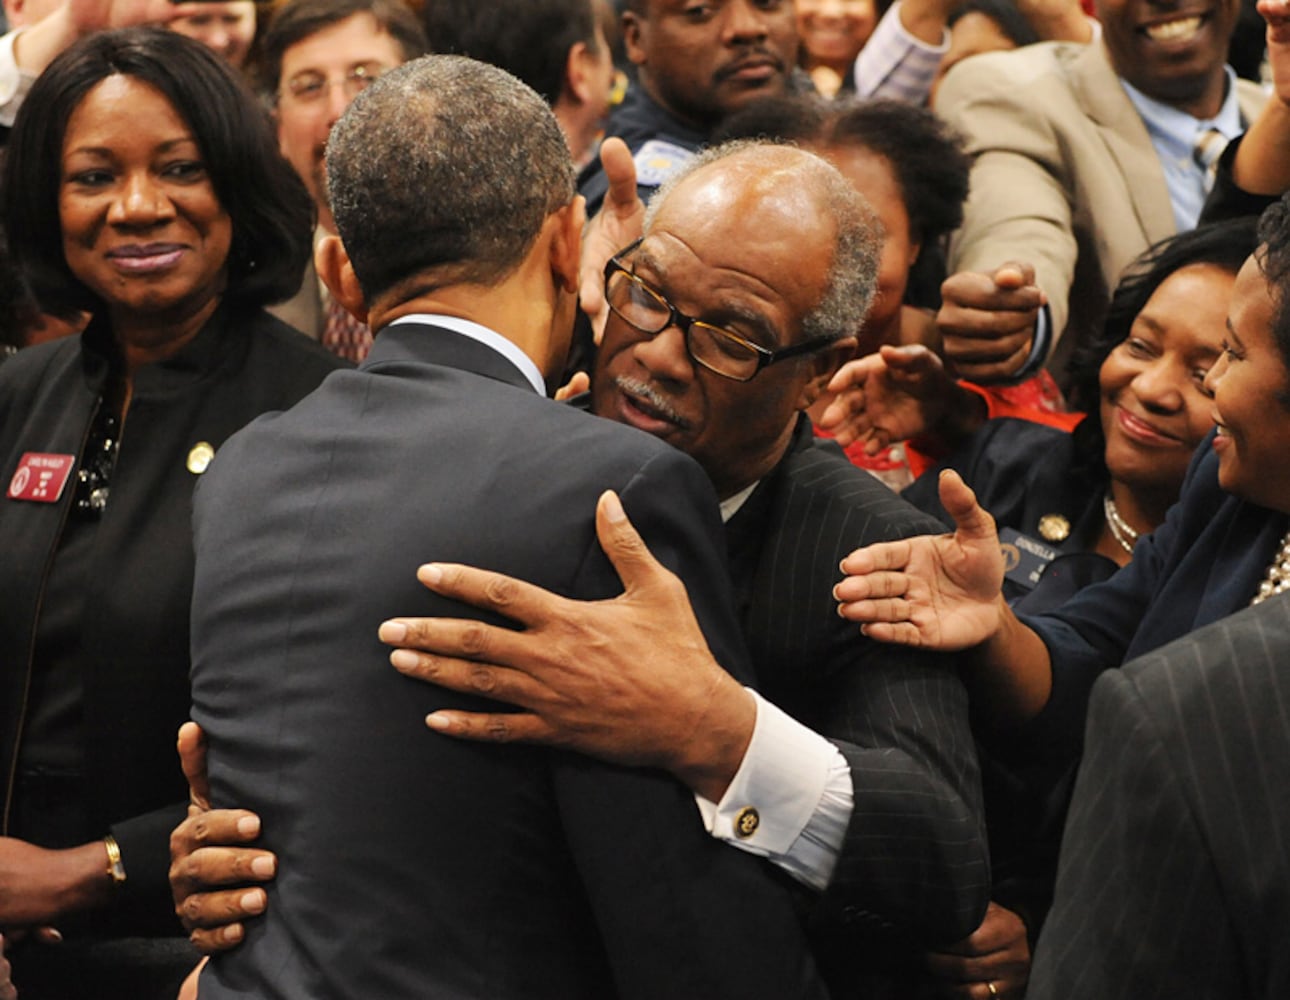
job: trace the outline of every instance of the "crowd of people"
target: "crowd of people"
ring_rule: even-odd
[[[248,0],[5,0],[0,83],[0,1000],[358,998],[1280,998],[1290,994],[1290,688],[1278,672],[1290,642],[1290,0],[1091,0]]]

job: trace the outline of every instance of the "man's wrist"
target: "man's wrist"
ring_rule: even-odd
[[[696,794],[715,802],[720,801],[738,771],[752,739],[757,717],[757,708],[754,696],[723,670],[707,699],[706,707],[693,730],[677,749],[678,758],[668,769]]]
[[[1051,316],[1047,303],[1040,307],[1031,333],[1030,350],[1020,367],[1010,374],[987,380],[981,380],[982,384],[1005,385],[1016,385],[1036,375],[1046,365],[1054,340]]]

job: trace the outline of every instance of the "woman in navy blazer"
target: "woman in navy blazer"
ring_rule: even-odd
[[[1259,227],[1261,247],[1243,266],[1235,284],[1223,354],[1207,375],[1217,426],[1194,457],[1179,500],[1160,529],[1138,541],[1132,562],[1106,582],[1088,588],[1050,614],[1018,619],[1000,594],[1003,564],[993,523],[955,472],[942,475],[941,500],[958,527],[954,535],[905,540],[856,550],[842,565],[848,576],[835,590],[842,615],[862,624],[867,634],[878,639],[947,650],[970,650],[969,680],[980,714],[998,728],[1042,735],[1042,745],[1056,758],[1075,759],[1080,751],[1089,690],[1098,674],[1290,586],[1290,313],[1285,296],[1290,290],[1290,201],[1284,198],[1266,212]]]

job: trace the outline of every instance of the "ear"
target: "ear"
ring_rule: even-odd
[[[921,242],[917,242],[911,241],[909,247],[907,266],[911,269],[920,257],[922,245]]]
[[[797,410],[806,410],[820,397],[835,373],[844,363],[854,358],[859,343],[855,336],[848,336],[835,341],[827,348],[807,358],[805,363],[810,366],[810,376],[803,385],[797,403]]]
[[[578,41],[571,46],[567,56],[564,75],[564,92],[581,104],[588,104],[591,100],[590,72],[595,58],[585,42]]]
[[[329,235],[319,242],[315,251],[315,267],[320,278],[330,291],[334,299],[359,320],[367,324],[369,310],[351,262],[339,236]]]
[[[639,15],[633,11],[627,9],[622,16],[622,24],[624,48],[628,59],[635,65],[640,66],[646,62],[646,48],[642,41],[642,35],[649,30],[648,25],[644,23]]]
[[[579,286],[582,232],[586,222],[585,199],[579,194],[569,204],[553,213],[555,225],[550,245],[550,266],[557,286],[568,292],[577,293]]]
[[[24,10],[25,6],[25,0],[3,0],[3,8],[10,30],[19,27],[25,26]]]

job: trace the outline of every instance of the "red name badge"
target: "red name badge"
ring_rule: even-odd
[[[16,471],[10,480],[7,497],[13,500],[53,503],[58,501],[71,474],[76,457],[72,455],[27,452],[22,455]]]

